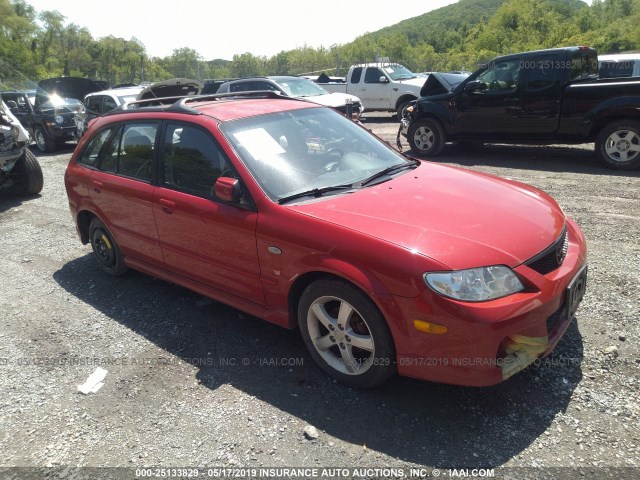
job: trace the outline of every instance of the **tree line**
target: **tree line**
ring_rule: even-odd
[[[95,39],[85,27],[65,22],[66,18],[57,11],[37,11],[25,0],[0,0],[0,89],[15,88],[33,88],[39,79],[57,76],[77,76],[105,80],[112,84],[150,82],[177,77],[195,78],[201,80],[231,78],[256,75],[319,74],[343,75],[351,64],[371,61],[383,57],[400,62],[415,72],[460,69],[474,70],[478,64],[505,53],[570,45],[589,45],[604,53],[640,50],[640,0],[595,0],[589,5],[579,0],[464,0],[371,33],[364,33],[348,44],[314,48],[308,46],[280,52],[270,57],[254,55],[250,52],[238,53],[230,60],[206,60],[193,48],[178,47],[167,57],[150,57],[142,43],[135,38],[125,39],[111,36]]]

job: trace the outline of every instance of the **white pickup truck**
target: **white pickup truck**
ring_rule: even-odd
[[[373,63],[351,66],[345,82],[322,82],[322,79],[327,79],[327,75],[322,75],[316,80],[322,87],[331,92],[338,92],[350,94],[359,97],[368,110],[397,112],[398,118],[402,118],[402,111],[411,101],[420,97],[420,91],[427,78],[412,72],[402,65],[394,63],[382,62]]]

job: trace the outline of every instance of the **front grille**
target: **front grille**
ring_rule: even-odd
[[[354,102],[352,105],[352,111],[355,113],[360,113],[362,110],[362,106],[360,102]],[[343,114],[346,114],[347,109],[345,104],[345,106],[336,107],[336,110]]]
[[[565,227],[565,229],[559,238],[549,247],[542,252],[531,259],[525,262],[528,267],[543,275],[545,275],[559,268],[564,260],[568,249],[568,236]]]

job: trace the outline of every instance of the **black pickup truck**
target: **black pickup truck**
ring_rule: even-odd
[[[401,134],[406,137],[413,152],[420,156],[431,157],[440,153],[448,141],[463,142],[524,144],[578,144],[595,142],[595,149],[604,165],[613,169],[628,170],[640,167],[640,79],[598,79],[597,51],[588,47],[568,47],[526,52],[500,57],[482,67],[467,78],[435,73],[430,75],[422,89],[420,98],[415,101],[402,121],[398,137],[399,146]]]

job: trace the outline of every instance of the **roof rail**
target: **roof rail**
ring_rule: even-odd
[[[138,100],[126,103],[107,113],[103,116],[119,113],[138,111],[143,108],[146,111],[157,111],[178,112],[196,115],[203,113],[187,105],[189,103],[205,101],[214,101],[229,98],[272,98],[292,100],[299,100],[292,97],[287,97],[270,90],[257,90],[253,91],[234,92],[215,94],[197,95],[166,97]]]

